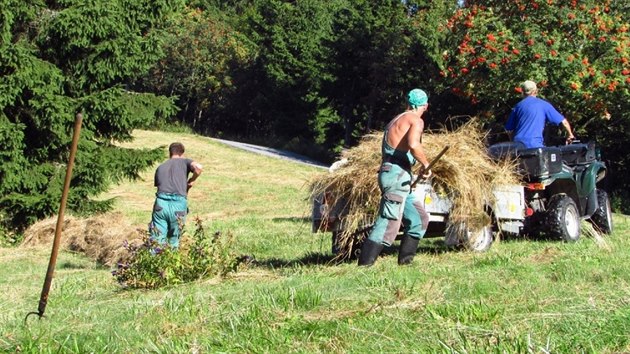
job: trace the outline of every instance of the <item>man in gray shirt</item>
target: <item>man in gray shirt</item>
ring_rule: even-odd
[[[202,172],[202,165],[183,156],[185,149],[183,144],[176,142],[169,145],[169,159],[158,166],[155,173],[154,184],[157,188],[157,192],[152,214],[152,218],[149,228],[151,238],[162,244],[168,243],[172,248],[178,248],[180,236],[184,226],[188,208],[187,201],[187,193],[195,181]]]

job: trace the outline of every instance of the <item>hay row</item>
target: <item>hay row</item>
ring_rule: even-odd
[[[79,218],[71,216],[66,216],[63,223],[60,247],[65,250],[81,253],[101,264],[108,266],[114,266],[117,262],[124,261],[129,257],[129,253],[123,246],[125,241],[131,244],[138,244],[142,242],[145,231],[139,230],[128,222],[122,213],[109,213],[87,218]],[[57,217],[53,217],[41,221],[28,228],[25,232],[22,246],[29,246],[52,245],[56,227]]]

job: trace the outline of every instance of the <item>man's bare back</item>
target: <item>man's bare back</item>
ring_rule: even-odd
[[[405,152],[409,151],[416,159],[426,167],[429,163],[426,157],[421,144],[421,138],[424,127],[424,122],[421,117],[426,110],[427,106],[425,105],[415,109],[409,110],[397,117],[388,124],[387,128],[388,132],[386,137],[388,145],[399,151]]]

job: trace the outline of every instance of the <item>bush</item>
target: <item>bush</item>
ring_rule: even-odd
[[[234,239],[232,234],[228,233],[224,235],[219,231],[210,236],[206,233],[201,220],[195,218],[196,228],[189,247],[183,246],[179,249],[174,249],[167,245],[162,245],[151,239],[147,232],[141,245],[124,244],[125,248],[129,251],[130,256],[127,262],[119,262],[112,274],[119,283],[125,288],[142,288],[153,289],[214,276],[223,276],[237,269],[239,261],[231,251]]]
[[[14,246],[19,244],[23,239],[23,234],[17,232],[13,229],[11,229],[8,222],[5,214],[0,211],[0,247],[10,246]]]

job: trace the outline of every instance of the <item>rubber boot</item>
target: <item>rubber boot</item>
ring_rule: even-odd
[[[381,243],[377,243],[371,240],[366,239],[363,244],[361,250],[358,261],[358,266],[369,266],[373,265],[380,253],[384,247]]]
[[[407,235],[404,235],[401,241],[398,257],[398,265],[405,265],[410,264],[413,260],[416,254],[418,246],[420,240]]]

